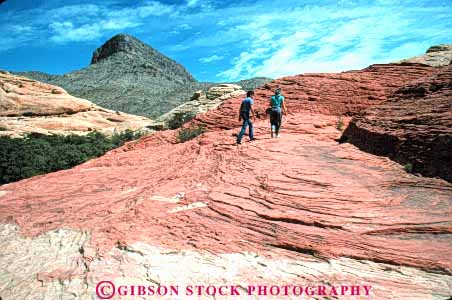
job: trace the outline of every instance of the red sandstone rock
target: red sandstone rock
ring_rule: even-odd
[[[82,295],[78,299],[88,299],[98,281],[107,279],[126,280],[133,284],[148,282],[187,284],[229,282],[236,284],[335,284],[339,282],[373,285],[372,299],[429,299],[434,295],[442,299],[450,296],[452,281],[452,262],[450,256],[452,225],[452,185],[439,179],[417,177],[404,171],[402,167],[388,159],[363,152],[350,144],[339,144],[335,141],[341,134],[337,127],[339,113],[356,113],[360,108],[379,103],[394,89],[410,79],[434,72],[430,67],[407,65],[405,70],[392,65],[333,75],[309,75],[283,79],[258,92],[257,108],[263,110],[266,104],[263,97],[276,85],[283,85],[291,114],[285,117],[281,139],[269,139],[268,120],[256,121],[256,141],[237,146],[234,137],[238,130],[234,121],[239,99],[225,102],[220,108],[198,117],[185,126],[205,125],[212,130],[184,143],[177,143],[178,131],[163,131],[131,143],[77,167],[2,186],[0,190],[0,223],[17,224],[21,235],[35,239],[20,239],[9,226],[4,225],[2,247],[27,255],[42,257],[42,261],[51,262],[44,245],[48,245],[58,253],[53,264],[30,268],[8,250],[0,262],[13,275],[4,275],[6,285],[27,279],[33,287],[31,291],[48,295],[72,287],[73,295]],[[11,286],[6,295],[17,298],[24,292]],[[333,94],[329,104],[326,92],[341,89],[341,95]],[[30,244],[24,254],[17,245],[22,243]],[[317,100],[311,104],[307,98],[315,95]],[[358,97],[349,101],[354,88]],[[65,282],[66,288],[59,287],[56,282]]]
[[[265,111],[268,106],[268,100],[278,86],[282,88],[282,94],[286,97],[288,110],[293,113],[306,112],[313,114],[342,115],[353,115],[362,110],[382,103],[395,90],[418,78],[437,72],[435,68],[424,65],[412,63],[388,64],[373,65],[361,70],[327,74],[308,74],[285,77],[268,83],[262,88],[256,89],[256,101],[255,108],[260,118],[266,118]],[[197,123],[210,129],[228,129],[241,125],[236,121],[237,109],[242,98],[236,98],[224,102],[220,108],[197,117]]]
[[[438,176],[452,182],[452,65],[443,68],[439,73],[397,90],[386,102],[377,107],[369,109],[355,117],[341,139],[346,140],[364,150],[375,154],[387,156],[403,164],[409,164],[413,172],[429,176]]]

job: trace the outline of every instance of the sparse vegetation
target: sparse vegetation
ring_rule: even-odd
[[[7,131],[8,129],[4,127],[0,126],[0,131]]]
[[[339,116],[336,127],[339,131],[342,131],[344,128],[344,124],[343,120],[341,116]]]
[[[94,131],[85,136],[71,135],[64,136],[58,135],[29,134],[23,138],[0,137],[0,184],[5,184],[34,176],[64,169],[68,169],[91,159],[101,156],[106,152],[122,145],[126,142],[139,138],[143,135],[141,132],[134,132],[130,130],[123,131],[125,132],[115,134],[110,137],[98,132]]]
[[[406,163],[404,166],[404,170],[409,173],[412,173],[413,171],[413,165],[410,163]]]
[[[268,176],[257,176],[256,178],[259,182],[259,187],[264,190],[267,191],[269,191],[268,178]]]
[[[188,141],[200,135],[205,132],[206,132],[206,128],[201,126],[193,126],[186,128],[181,128],[183,129],[179,130],[178,138],[178,142],[181,143]]]

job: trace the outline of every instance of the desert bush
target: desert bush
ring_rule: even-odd
[[[339,116],[336,126],[336,128],[340,131],[342,131],[344,127],[344,123],[343,120],[341,116]]]
[[[191,126],[193,127],[184,128],[180,129],[178,135],[178,142],[181,143],[188,141],[200,135],[205,132],[206,132],[206,129],[204,127],[200,126]]]
[[[96,131],[91,132],[85,136],[73,135],[61,136],[63,135],[46,135],[34,133],[28,135],[23,138],[0,137],[0,184],[4,184],[16,181],[37,175],[43,174],[73,167],[86,161],[101,156],[106,152],[122,145],[126,142],[141,137],[143,133],[126,130],[126,131],[108,136]]]
[[[412,173],[413,171],[413,165],[411,163],[407,163],[403,166],[405,171],[409,173]]]

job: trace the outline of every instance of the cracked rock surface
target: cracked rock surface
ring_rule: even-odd
[[[346,74],[343,87],[352,86],[364,78],[380,78],[379,89],[358,89],[357,98],[349,98],[343,91],[333,95],[330,104],[323,92],[333,88],[324,85],[317,100],[308,100],[315,91],[302,92],[289,89],[289,80],[295,82],[291,87],[301,87],[314,77],[295,77],[278,80],[275,85],[284,83],[290,115],[285,116],[280,139],[270,139],[268,120],[262,115],[255,121],[256,141],[235,145],[236,124],[234,120],[241,98],[228,99],[217,108],[195,118],[185,126],[207,124],[209,131],[185,143],[178,143],[178,130],[162,131],[133,142],[74,168],[31,178],[0,187],[1,254],[0,297],[8,299],[94,299],[95,285],[101,280],[112,280],[119,284],[227,284],[320,284],[331,286],[340,283],[372,285],[372,299],[445,300],[451,298],[452,262],[450,258],[452,223],[452,185],[444,180],[415,176],[406,172],[402,166],[386,158],[363,152],[352,144],[340,144],[336,141],[342,133],[338,128],[339,117],[335,113],[358,112],[360,107],[372,107],[369,98],[381,94],[382,100],[404,80],[414,77],[417,69],[418,78],[437,72],[428,66],[407,65],[404,73],[392,65]],[[256,109],[264,110],[272,85],[256,92]],[[325,82],[336,82],[344,77],[329,74],[324,76]],[[393,74],[381,77],[372,73],[388,70]],[[386,88],[383,82],[391,82],[392,88]],[[342,117],[345,126],[351,118]],[[358,77],[350,84],[353,73]]]

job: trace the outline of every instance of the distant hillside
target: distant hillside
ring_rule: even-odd
[[[195,91],[200,90],[205,91],[215,84],[197,82],[195,78],[181,65],[132,36],[125,34],[120,34],[111,38],[94,52],[89,67],[62,75],[51,75],[41,72],[18,72],[20,75],[62,87],[72,95],[87,99],[97,104],[110,109],[155,118],[177,106],[189,100]],[[255,78],[238,83],[245,89],[255,88],[271,80],[267,78]]]

